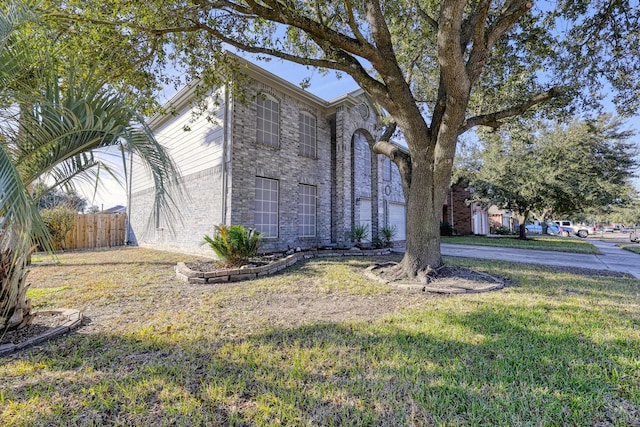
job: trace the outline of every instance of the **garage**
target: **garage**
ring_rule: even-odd
[[[388,208],[388,221],[390,228],[395,226],[396,230],[395,241],[402,241],[406,240],[406,209],[404,204],[396,203],[389,203]]]

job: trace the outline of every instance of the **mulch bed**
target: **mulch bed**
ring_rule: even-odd
[[[67,320],[67,316],[59,312],[46,312],[44,313],[37,313],[32,320],[31,323],[22,329],[9,331],[5,333],[0,342],[0,344],[10,344],[19,345],[34,337],[41,335],[61,325]]]

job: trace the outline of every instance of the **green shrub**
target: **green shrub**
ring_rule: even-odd
[[[373,238],[371,242],[372,247],[376,249],[380,249],[385,247],[385,244],[383,240],[379,238]]]
[[[368,240],[369,228],[369,224],[358,224],[354,225],[351,231],[351,240],[355,242],[358,247],[362,241]]]
[[[213,237],[205,235],[203,245],[207,243],[220,259],[225,266],[236,267],[246,264],[249,258],[255,256],[262,240],[261,235],[257,230],[239,225],[226,226],[226,225],[215,226],[215,231]]]
[[[453,234],[453,230],[452,226],[449,222],[445,221],[444,221],[440,223],[440,235],[443,236],[452,236]]]
[[[390,226],[382,227],[379,231],[380,234],[383,242],[384,242],[385,246],[390,247],[392,246],[392,242],[397,233],[397,229],[395,225]]]
[[[504,226],[500,226],[493,229],[493,234],[500,235],[511,235],[512,233],[510,229],[508,227]]]
[[[66,249],[65,240],[67,233],[74,228],[75,218],[76,213],[74,209],[64,206],[58,206],[48,209],[43,209],[40,213],[43,220],[52,238],[53,244],[55,250]]]

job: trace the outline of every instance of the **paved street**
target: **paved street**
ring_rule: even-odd
[[[600,249],[601,255],[580,254],[560,252],[496,247],[449,244],[441,244],[442,256],[501,260],[515,262],[575,267],[622,272],[630,274],[636,278],[640,278],[640,255],[619,248],[612,242],[589,238],[589,242]]]

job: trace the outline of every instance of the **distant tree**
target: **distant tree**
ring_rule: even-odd
[[[36,185],[36,189],[34,192],[34,198],[37,202],[39,209],[52,209],[58,206],[70,208],[77,212],[83,212],[88,205],[88,201],[73,189],[69,189],[65,191],[59,188],[48,189],[43,185]]]
[[[87,209],[87,213],[92,214],[98,213],[101,211],[100,207],[96,205],[92,205]]]
[[[517,214],[520,225],[520,238],[525,239],[525,225],[534,212],[541,221],[552,216],[571,216],[581,212],[624,204],[629,201],[633,191],[629,183],[633,175],[632,171],[637,163],[634,145],[630,141],[632,134],[622,130],[620,121],[603,116],[596,120],[582,121],[575,120],[567,125],[532,122],[515,124],[495,132],[482,134],[483,149],[481,153],[481,164],[478,169],[468,174],[470,185],[473,189],[473,200],[511,210]]]

